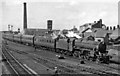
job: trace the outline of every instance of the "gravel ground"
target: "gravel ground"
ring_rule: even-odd
[[[24,55],[20,54],[17,53],[12,51],[11,53],[23,64],[27,64],[26,65],[37,73],[40,74],[52,74],[54,72],[50,70],[47,71],[48,68],[40,64],[28,57]]]
[[[11,74],[6,65],[4,64],[6,63],[1,63],[2,65],[2,74]]]

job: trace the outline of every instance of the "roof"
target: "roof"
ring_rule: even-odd
[[[81,32],[83,33],[90,29],[91,28],[86,28],[86,29]]]
[[[93,32],[91,31],[93,30],[90,29],[86,30],[86,32]]]
[[[45,35],[48,31],[48,29],[33,29],[29,28],[25,30],[25,34],[30,35]]]
[[[120,29],[118,28],[116,28],[112,33],[110,36],[112,39],[115,39],[119,37],[120,35]]]
[[[100,29],[96,31],[95,34],[96,39],[97,38],[101,38],[105,37],[108,32],[106,32],[108,31],[104,29]]]
[[[90,36],[94,36],[94,33],[92,32],[85,32],[84,35],[85,38]]]

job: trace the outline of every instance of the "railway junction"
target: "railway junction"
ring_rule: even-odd
[[[3,59],[7,59],[2,61],[4,62],[4,63],[11,66],[4,67],[7,68],[7,73],[14,74],[18,73],[16,74],[20,75],[18,74],[41,75],[54,75],[56,70],[55,71],[55,67],[57,67],[58,74],[62,74],[81,75],[98,75],[106,75],[110,76],[119,75],[119,65],[117,64],[100,64],[92,62],[85,61],[85,64],[81,64],[79,59],[78,59],[71,57],[62,55],[66,58],[62,59],[59,59],[58,56],[62,54],[58,53],[57,53],[41,48],[39,48],[35,49],[34,47],[17,43],[9,41],[7,41],[7,46],[3,39],[3,45],[2,49],[3,53]],[[22,67],[22,68],[19,67],[23,66]]]

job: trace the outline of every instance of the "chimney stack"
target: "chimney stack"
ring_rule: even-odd
[[[10,23],[8,26],[8,31],[10,31]]]
[[[20,28],[18,28],[18,33],[20,33]]]
[[[96,23],[96,21],[93,22]]]
[[[99,21],[100,23],[101,28],[102,26],[102,19],[100,19]]]
[[[23,29],[27,29],[27,7],[26,2],[23,3],[24,7],[24,11],[23,9],[24,13],[24,18],[23,21],[24,19],[23,24],[24,24]]]
[[[118,26],[117,24],[117,28],[120,28],[119,24]]]
[[[110,26],[110,30],[112,30],[112,26]]]

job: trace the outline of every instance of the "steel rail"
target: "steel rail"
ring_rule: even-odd
[[[29,75],[35,75],[33,72],[28,69],[23,65],[15,58],[14,59],[14,55],[13,57],[11,53],[10,55],[10,51],[9,53],[5,47],[4,45],[4,51],[6,51],[13,60],[25,71],[27,71],[25,72]],[[15,66],[14,68],[11,62],[10,64],[10,61],[7,60],[7,61],[10,65],[10,66],[17,75],[19,76],[19,72],[15,70]],[[6,52],[3,53],[6,58],[7,59],[6,55],[4,53]]]

